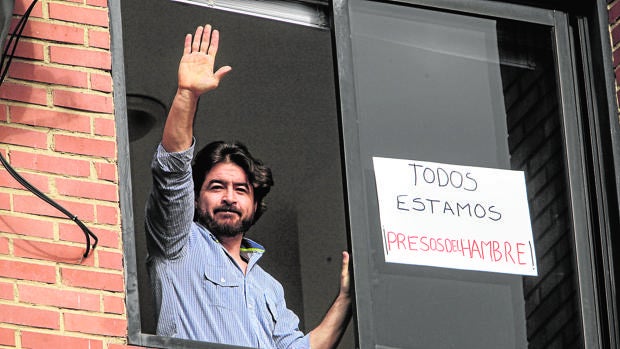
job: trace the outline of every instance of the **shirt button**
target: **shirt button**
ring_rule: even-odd
[[[253,309],[253,305],[251,304],[249,304],[248,307],[249,309]]]
[[[223,277],[219,280],[223,283],[225,283],[225,279]]]

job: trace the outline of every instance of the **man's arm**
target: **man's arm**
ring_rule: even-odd
[[[350,320],[352,313],[352,303],[350,291],[349,256],[348,252],[343,252],[342,266],[340,280],[340,289],[338,295],[321,322],[317,327],[310,332],[310,347],[313,349],[326,349],[335,348],[339,342]]]
[[[194,35],[187,34],[185,38],[183,55],[180,62],[178,72],[178,87],[165,124],[161,144],[167,152],[177,152],[185,150],[191,146],[193,139],[193,126],[198,100],[201,95],[216,88],[223,77],[231,70],[231,66],[224,66],[214,72],[214,65],[219,43],[219,32],[212,29],[209,24],[204,27],[198,26]]]
[[[145,227],[147,231],[149,254],[159,254],[172,259],[180,253],[187,240],[194,213],[194,193],[190,166],[193,153],[193,123],[199,97],[204,93],[216,88],[220,80],[232,68],[223,66],[213,74],[213,67],[219,43],[219,32],[208,26],[197,28],[194,36],[187,34],[185,38],[183,55],[180,62],[178,72],[178,88],[165,124],[161,143],[151,164],[153,173],[153,186],[146,207]]]

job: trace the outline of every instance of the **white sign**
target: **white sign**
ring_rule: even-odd
[[[386,262],[525,275],[537,275],[536,260],[523,172],[475,167],[461,166],[419,161],[373,157],[385,258]]]

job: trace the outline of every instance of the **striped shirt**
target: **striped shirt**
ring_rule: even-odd
[[[282,285],[256,263],[264,252],[263,247],[249,239],[244,239],[241,249],[248,261],[245,275],[214,235],[203,226],[193,222],[194,198],[191,163],[194,146],[180,153],[167,153],[160,144],[152,162],[153,186],[146,208],[146,224],[148,251],[147,265],[156,303],[157,335],[258,348],[309,348],[309,336],[302,333],[298,328],[299,318],[286,306]]]

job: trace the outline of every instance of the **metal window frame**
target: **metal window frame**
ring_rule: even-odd
[[[404,0],[386,1],[376,0],[380,2],[417,6],[433,10],[458,12],[466,15],[494,17],[547,25],[553,29],[554,37],[553,43],[557,61],[557,76],[562,104],[562,116],[565,150],[570,194],[570,200],[576,256],[576,265],[583,336],[586,348],[605,348],[600,321],[601,314],[598,284],[595,261],[594,242],[590,223],[593,218],[590,209],[591,205],[588,190],[588,176],[584,150],[583,120],[585,116],[581,115],[578,103],[574,45],[568,15],[563,12],[507,3],[478,0]],[[348,6],[350,0],[334,0],[332,4],[332,16],[334,44],[336,52],[337,84],[343,143],[348,214],[351,233],[351,247],[358,258],[353,259],[355,274],[356,305],[359,347],[364,348],[375,346],[374,339],[367,336],[372,333],[374,319],[370,308],[372,303],[369,268],[365,265],[370,255],[367,244],[369,229],[363,213],[367,212],[362,168],[355,96],[355,87]],[[613,326],[618,322],[613,308],[611,318],[609,341],[614,343],[618,335]],[[612,138],[615,168],[619,168],[618,139]],[[615,120],[612,111],[617,110],[608,94],[607,99],[610,120]],[[613,274],[611,281],[605,281],[605,292],[614,295]],[[603,1],[598,0],[599,28],[602,27],[600,16]],[[617,134],[618,122],[611,121],[611,132]],[[612,91],[613,83],[606,81],[607,91]],[[608,57],[605,66],[613,74]],[[595,170],[595,177],[602,176],[601,169]],[[607,300],[607,305],[616,305],[613,300]],[[592,141],[600,144],[600,137]]]
[[[231,349],[240,347],[176,339],[142,333],[140,316],[133,218],[126,96],[120,0],[108,0],[110,21],[112,63],[118,157],[119,184],[124,253],[128,342],[134,345],[165,348],[196,348]],[[566,14],[557,12],[518,5],[480,0],[401,0],[394,2],[442,10],[462,12],[474,15],[493,16],[548,25],[556,27],[556,47],[559,57],[560,79],[564,79],[564,91],[562,95],[570,105],[564,106],[563,116],[570,116],[564,126],[567,137],[578,142],[583,136],[577,130],[582,121],[577,111],[572,46]],[[580,199],[582,204],[572,206],[573,215],[579,217],[580,223],[576,223],[575,230],[585,228],[588,233],[576,237],[576,244],[585,248],[579,251],[578,260],[584,336],[587,348],[604,348],[599,320],[600,312],[597,297],[597,282],[594,278],[592,240],[586,222],[589,217],[588,210],[581,210],[587,200],[587,185],[584,171],[583,150],[574,142],[567,150],[570,169],[571,197],[573,201]],[[604,41],[596,49],[602,53],[602,70],[611,74],[603,74],[603,91],[596,96],[606,108],[606,115],[600,115],[610,126],[612,154],[613,178],[609,180],[616,184],[610,199],[617,203],[620,197],[620,175],[616,174],[620,168],[620,127],[618,123],[610,45],[603,40],[608,35],[606,1],[596,0],[595,6],[597,30],[593,35]],[[347,9],[348,0],[333,0],[330,19],[334,38],[334,52],[339,79],[336,79],[336,87],[340,102],[338,106],[340,115],[355,115],[354,83],[351,61],[352,55],[348,37],[349,19]],[[346,202],[350,230],[367,234],[367,227],[363,225],[364,200],[357,125],[354,120],[342,117],[343,156],[345,160]],[[356,287],[356,300],[357,316],[366,320],[357,324],[359,333],[370,333],[373,319],[369,316],[366,305],[370,304],[370,288],[357,282]],[[359,260],[352,259],[358,280],[368,280],[368,270],[362,267]],[[363,242],[351,237],[351,247],[360,255],[369,254]],[[616,297],[613,279],[605,283],[606,291],[610,296]],[[609,328],[617,328],[617,314],[610,319]],[[618,343],[617,329],[611,336]],[[358,338],[361,344],[365,344],[365,339]]]
[[[173,1],[238,13],[245,14],[280,21],[317,28],[319,29],[328,30],[327,9],[327,4],[310,1],[293,1],[271,0],[252,1],[240,0],[171,0]]]

